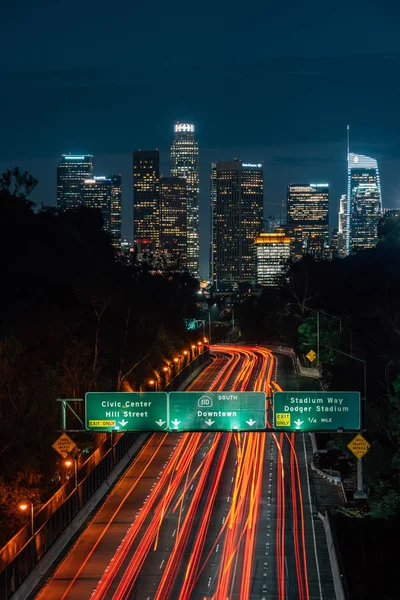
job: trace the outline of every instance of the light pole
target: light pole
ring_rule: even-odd
[[[320,360],[320,316],[319,318],[320,313],[326,316],[339,322],[339,328],[340,334],[342,331],[342,322],[341,318],[337,317],[319,309],[313,309],[307,306],[301,305],[303,310],[307,310],[313,312],[317,314],[317,363],[319,368]],[[292,303],[288,303],[287,306],[299,306],[298,304]]]
[[[71,460],[73,459],[66,459],[64,463],[67,468],[69,468],[73,465],[71,464],[74,463],[74,477],[75,489],[79,488],[78,487],[78,463],[77,459]]]
[[[366,411],[367,391],[367,380],[366,361],[355,356],[329,346],[323,345],[325,347],[338,353],[362,363],[363,363],[363,388],[362,411],[362,416],[364,421]],[[365,499],[367,496],[364,490],[363,478],[362,459],[357,459],[357,490],[354,495],[354,499]]]
[[[153,379],[152,379],[148,381],[148,383],[152,388],[154,385],[154,390],[157,391],[157,381]]]
[[[29,501],[25,501],[27,502],[24,502],[19,505],[19,509],[26,512],[30,504],[31,509],[30,513],[31,517],[31,536],[33,539],[34,535],[34,509],[33,502]]]

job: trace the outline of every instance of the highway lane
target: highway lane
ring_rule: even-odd
[[[259,433],[193,434],[152,435],[147,446],[109,497],[37,598],[47,599],[72,598],[97,600],[101,598],[153,600],[182,599],[298,600],[331,599],[323,593],[323,585],[318,578],[318,565],[312,528],[313,514],[308,484],[304,445],[299,436]],[[224,390],[265,389],[269,396],[282,369],[266,349],[222,346],[212,348],[218,359],[191,385],[192,389],[219,389]],[[130,485],[136,486],[129,495]]]

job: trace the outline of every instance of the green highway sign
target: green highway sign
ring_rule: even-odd
[[[230,431],[234,430],[245,431],[252,431],[266,429],[266,396],[264,392],[239,392],[224,391],[220,392],[169,392],[169,427],[171,431]]]
[[[166,392],[87,392],[85,398],[86,429],[93,431],[162,431],[168,429],[168,396]]]
[[[360,392],[324,392],[312,391],[308,392],[298,391],[286,391],[284,392],[274,392],[273,401],[274,428],[278,430],[297,431],[324,431],[331,430],[358,431],[361,427]]]

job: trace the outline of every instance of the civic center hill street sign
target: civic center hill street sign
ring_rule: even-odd
[[[279,430],[300,431],[325,431],[330,430],[357,431],[361,429],[360,392],[320,392],[287,391],[283,392],[274,392],[273,397],[274,428]]]
[[[168,413],[167,403],[168,397],[166,392],[88,392],[85,396],[86,429],[94,431],[162,431],[168,428]]]

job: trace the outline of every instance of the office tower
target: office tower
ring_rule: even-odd
[[[198,153],[198,143],[195,139],[195,125],[188,123],[181,123],[177,122],[174,127],[174,139],[171,145],[171,176],[187,179],[187,192],[188,196],[187,211],[187,263],[188,269],[195,277],[199,277],[199,176]]]
[[[138,150],[133,153],[133,175],[134,197],[133,211],[134,225],[134,243],[139,253],[148,250],[156,251],[159,247],[160,239],[160,191],[159,187],[160,171],[160,159],[158,150]]]
[[[287,226],[297,228],[301,227],[302,235],[302,245],[303,253],[308,253],[318,258],[323,258],[329,239],[329,185],[324,183],[317,184],[289,184],[287,191]]]
[[[122,241],[121,232],[121,224],[122,202],[121,174],[115,174],[108,177],[111,181],[111,225],[110,229],[114,247],[120,250]]]
[[[377,226],[382,213],[382,200],[379,173],[377,161],[370,157],[348,152],[348,176],[346,250],[347,255],[355,251],[374,247],[377,242]]]
[[[221,284],[231,286],[241,282],[256,283],[256,261],[254,240],[262,232],[263,216],[263,164],[242,163],[241,159],[228,162],[218,162],[212,165],[211,199],[212,203],[212,281],[217,287]]]
[[[279,285],[280,280],[287,270],[291,252],[290,245],[292,240],[283,233],[261,233],[255,240],[257,275],[257,284],[264,286],[275,286]]]
[[[164,257],[167,266],[180,270],[187,268],[187,247],[188,243],[187,232],[187,206],[189,193],[187,187],[187,180],[183,178],[173,177],[162,177],[160,180],[161,233],[160,242],[161,251]]]
[[[339,201],[338,226],[338,256],[342,257],[346,256],[347,222],[347,194],[342,194]]]
[[[93,177],[93,155],[79,155],[63,154],[57,170],[57,207],[62,210],[79,207],[82,204],[81,199],[81,184],[85,179],[89,179]]]
[[[112,185],[112,179],[104,176],[98,176],[83,181],[81,185],[81,204],[90,208],[97,208],[101,210],[103,218],[105,231],[111,233],[111,207]]]

